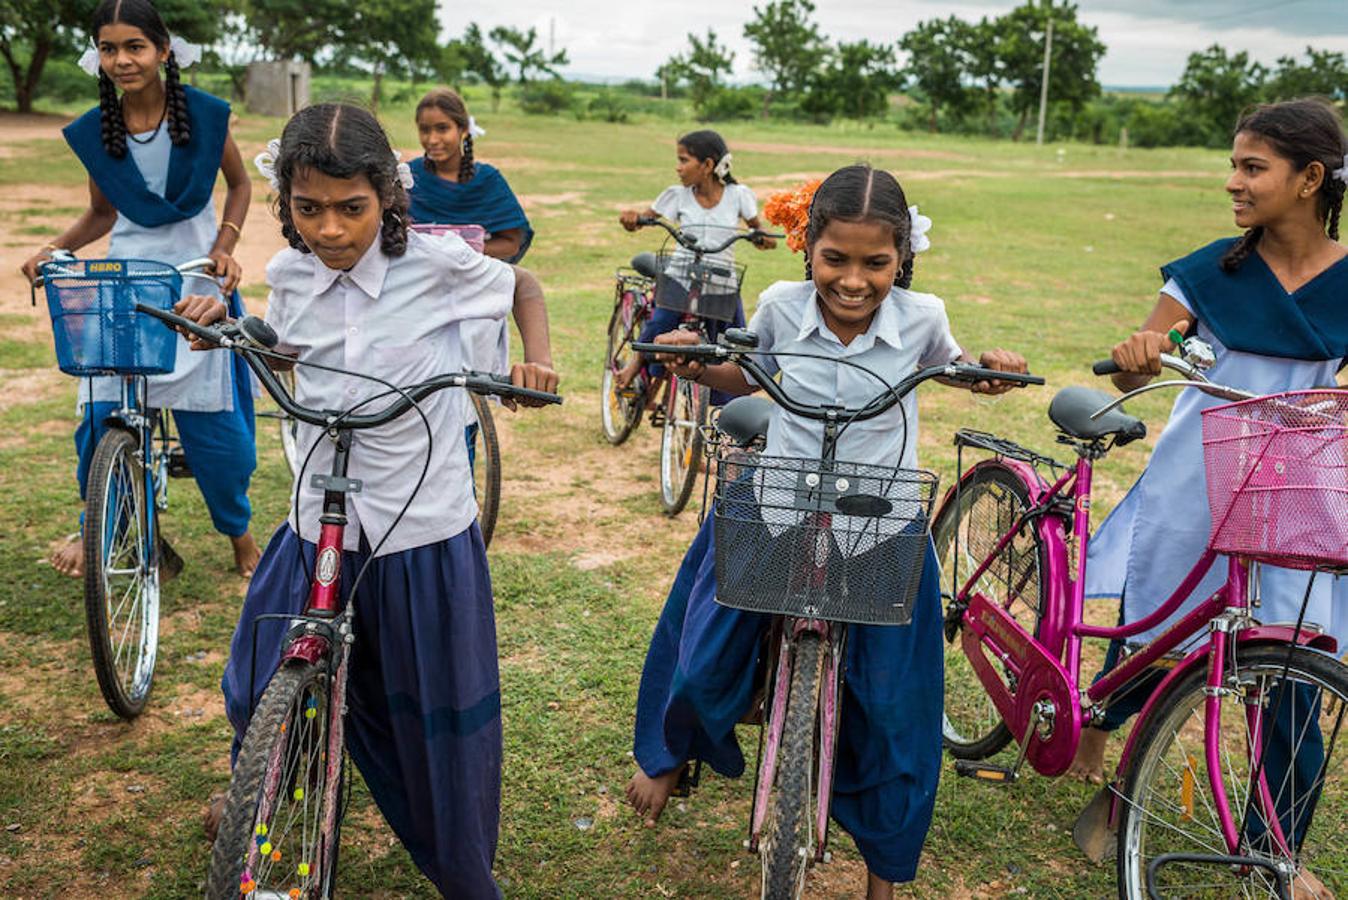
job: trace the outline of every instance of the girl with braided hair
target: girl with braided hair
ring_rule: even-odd
[[[1122,371],[1113,377],[1117,388],[1127,391],[1142,386],[1161,371],[1159,355],[1174,348],[1172,337],[1196,335],[1212,346],[1216,360],[1208,377],[1260,395],[1334,385],[1348,352],[1348,250],[1337,239],[1348,171],[1348,141],[1337,111],[1319,100],[1297,100],[1255,107],[1235,127],[1227,190],[1240,237],[1220,239],[1161,268],[1164,283],[1157,302],[1141,329],[1114,347],[1111,355]],[[1121,597],[1120,624],[1147,616],[1169,597],[1205,549],[1210,526],[1203,466],[1201,411],[1224,401],[1188,387],[1180,393],[1143,474],[1089,542],[1088,597]],[[1142,708],[1154,685],[1144,679],[1111,701],[1097,727],[1086,729],[1072,772],[1079,777],[1102,782],[1106,737]],[[1265,622],[1296,622],[1306,592],[1308,573],[1260,565],[1261,619]],[[1322,577],[1314,582],[1305,619],[1336,636],[1342,648],[1348,633],[1348,583]],[[1220,563],[1193,590],[1186,604],[1164,623],[1132,639],[1144,644],[1212,594],[1226,575]],[[1110,646],[1105,670],[1117,662],[1121,646]],[[1279,721],[1275,729],[1293,728],[1291,721]]]
[[[193,63],[200,50],[172,36],[150,0],[101,0],[94,13],[91,32],[95,43],[80,63],[100,80],[100,104],[63,129],[65,138],[89,174],[90,206],[70,228],[27,260],[21,269],[31,280],[55,250],[77,250],[110,233],[107,256],[177,264],[209,256],[222,291],[237,313],[242,310],[236,290],[241,270],[232,257],[249,206],[251,187],[238,150],[229,132],[230,105],[181,83],[178,66]],[[255,461],[251,380],[241,360],[186,352],[183,346],[172,373],[149,377],[149,403],[162,410],[172,410],[185,457],[203,494],[215,528],[231,539],[237,570],[247,577],[255,567],[260,551],[248,528],[251,512],[247,492]],[[85,417],[76,432],[77,480],[83,497],[91,457],[104,429],[103,422],[121,395],[118,378],[83,380],[79,394]],[[79,577],[84,556],[78,533],[52,553],[56,570]],[[218,223],[211,195],[219,172],[228,186],[222,219]]]
[[[783,389],[803,402],[861,406],[881,389],[868,373],[832,361],[843,357],[895,384],[918,367],[969,359],[951,332],[942,300],[910,288],[913,255],[927,246],[925,217],[919,217],[893,175],[862,164],[837,170],[818,187],[802,222],[805,254],[807,280],[772,284],[761,296],[749,326],[762,349],[788,355],[760,358],[760,364],[780,377]],[[913,880],[934,807],[941,758],[942,672],[941,612],[936,558],[929,546],[911,623],[906,626],[849,626],[831,813],[855,841],[868,869],[866,896],[872,900],[890,900],[894,883]],[[770,617],[716,604],[715,517],[709,514],[682,562],[649,645],[637,699],[633,749],[638,768],[627,788],[627,798],[648,827],[654,826],[692,760],[702,760],[726,778],[742,775],[745,762],[733,728],[751,708]],[[838,460],[917,468],[917,404],[911,394],[883,415],[850,424],[837,438]],[[738,396],[757,389],[734,362],[710,366],[678,360],[678,345],[700,342],[694,333],[675,331],[660,335],[656,342],[670,345],[670,355],[660,355],[677,374]],[[774,405],[764,455],[817,459],[824,426]],[[1025,372],[1025,360],[1011,351],[983,352],[979,364],[1002,371]],[[1011,389],[1007,381],[975,384],[975,392],[995,394]]]

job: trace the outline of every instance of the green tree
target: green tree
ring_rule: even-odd
[[[1012,139],[1019,140],[1023,134],[1030,113],[1038,108],[1042,83],[1044,46],[1048,21],[1053,19],[1053,40],[1048,94],[1051,101],[1065,104],[1076,113],[1090,100],[1100,94],[1097,72],[1098,64],[1106,49],[1098,37],[1098,29],[1080,24],[1077,20],[1077,7],[1074,3],[1045,0],[1044,4],[1029,1],[996,21],[1001,37],[1001,53],[1006,81],[1015,88],[1011,101],[1018,118]]]
[[[935,19],[922,22],[900,38],[899,46],[909,57],[902,74],[924,97],[929,107],[928,126],[931,132],[939,131],[939,113],[944,109],[958,117],[972,106],[972,98],[964,82],[969,66],[967,48],[971,42],[969,35],[970,25],[957,17],[951,16],[945,19]]]
[[[302,59],[311,62],[341,39],[340,25],[352,15],[351,4],[345,0],[236,0],[247,25],[249,32],[263,50],[266,57],[273,60]]]
[[[504,49],[504,54],[509,63],[517,68],[519,84],[524,84],[532,80],[534,73],[559,78],[557,68],[568,64],[569,60],[565,49],[549,54],[537,43],[538,37],[536,28],[530,27],[527,32],[504,26],[498,26],[490,31],[490,38]]]
[[[503,66],[488,46],[479,26],[471,22],[459,44],[464,61],[466,73],[489,86],[491,93],[491,105],[493,113],[498,110],[502,88],[508,80],[508,76]]]
[[[678,81],[687,82],[694,109],[700,114],[714,94],[721,89],[725,78],[732,70],[734,53],[719,42],[714,30],[709,28],[704,39],[689,32],[688,37],[690,46],[687,52],[670,58],[660,69]]]
[[[348,8],[341,30],[335,37],[335,48],[339,54],[360,60],[369,65],[373,73],[372,106],[377,108],[382,96],[382,79],[387,72],[412,74],[432,69],[438,60],[440,51],[437,41],[436,0],[348,0]]]
[[[901,75],[896,69],[894,47],[883,44],[872,44],[864,40],[850,43],[839,43],[829,56],[827,63],[811,77],[808,90],[802,100],[802,109],[818,119],[838,115],[856,118],[865,118],[883,114],[888,107],[889,92],[901,84]]]
[[[964,32],[963,60],[969,80],[981,89],[979,99],[986,117],[986,129],[989,134],[997,134],[997,116],[1000,91],[1005,79],[1005,70],[1001,48],[1001,29],[998,21],[983,17],[978,23],[969,25]]]
[[[762,8],[753,7],[754,19],[744,26],[744,36],[754,44],[754,67],[769,78],[772,89],[764,95],[763,115],[768,115],[770,102],[776,98],[801,91],[829,52],[815,22],[810,20],[816,8],[812,0],[774,0]]]
[[[1223,146],[1229,142],[1231,131],[1243,109],[1259,100],[1263,93],[1267,70],[1260,63],[1251,61],[1247,52],[1243,51],[1230,55],[1219,45],[1215,44],[1203,51],[1190,54],[1181,79],[1170,89],[1169,96],[1177,101],[1187,117],[1200,125],[1208,146]]]
[[[1270,100],[1277,101],[1312,96],[1319,96],[1342,102],[1348,99],[1348,62],[1342,52],[1320,51],[1308,46],[1307,51],[1308,63],[1302,66],[1295,58],[1285,56],[1278,60],[1276,69],[1267,81],[1265,96]]]

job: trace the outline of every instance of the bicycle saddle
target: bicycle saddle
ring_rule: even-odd
[[[741,396],[733,399],[723,407],[717,422],[717,428],[729,436],[738,446],[747,447],[758,438],[766,436],[774,404],[765,398],[752,396]]]
[[[1100,390],[1078,386],[1069,386],[1059,391],[1050,403],[1048,414],[1053,423],[1062,431],[1073,437],[1090,440],[1114,436],[1116,445],[1121,446],[1146,436],[1146,424],[1117,407],[1096,419],[1091,419],[1091,414],[1113,401],[1114,397]]]
[[[657,277],[659,273],[658,261],[656,255],[650,252],[642,252],[633,257],[631,263],[632,268],[642,275],[653,279]]]

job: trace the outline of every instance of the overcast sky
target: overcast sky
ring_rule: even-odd
[[[1168,86],[1179,77],[1189,53],[1218,42],[1229,50],[1245,50],[1269,65],[1282,55],[1300,56],[1308,43],[1318,48],[1348,52],[1348,0],[1112,0],[1079,0],[1079,18],[1097,29],[1108,50],[1100,65],[1100,82],[1114,86]],[[743,24],[750,18],[753,0],[507,0],[493,11],[492,5],[440,1],[440,21],[446,35],[459,35],[471,20],[487,29],[498,24],[537,28],[546,43],[551,23],[557,46],[567,48],[571,61],[568,74],[649,78],[660,63],[686,46],[686,32],[712,28],[735,52],[736,79],[753,79],[751,48],[742,35]],[[1019,4],[992,0],[949,3],[932,0],[815,0],[820,29],[832,39],[893,42],[919,21],[954,14],[970,20],[1003,14]]]

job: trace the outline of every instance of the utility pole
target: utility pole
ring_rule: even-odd
[[[1044,137],[1051,59],[1053,31],[1053,19],[1050,11],[1046,32],[1042,78],[1037,130],[1036,145],[1042,145]]]

